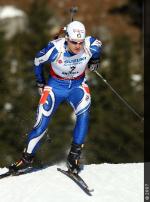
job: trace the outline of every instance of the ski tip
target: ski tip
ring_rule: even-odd
[[[95,191],[93,190],[95,189],[89,189],[89,188],[85,182],[83,180],[78,174],[72,173],[68,171],[64,170],[60,168],[57,168],[57,170],[68,176],[70,178],[82,189],[84,189],[82,190],[86,192],[86,194],[89,194],[87,195],[92,196],[91,192]]]
[[[93,190],[85,190],[85,191],[89,196],[93,196],[91,192],[95,191]]]
[[[89,192],[94,192],[94,189],[90,189]]]
[[[12,173],[8,171],[9,172],[4,173],[0,175],[0,179],[10,176]]]
[[[57,168],[58,172],[59,171],[63,170],[61,168]]]

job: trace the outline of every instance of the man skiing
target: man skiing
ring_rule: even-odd
[[[34,69],[37,85],[41,96],[37,112],[36,122],[33,128],[29,133],[27,137],[27,144],[25,148],[21,159],[15,163],[9,166],[9,170],[13,172],[24,169],[30,166],[33,162],[35,153],[39,147],[41,138],[43,137],[46,131],[52,116],[55,112],[59,105],[62,101],[66,101],[72,106],[76,116],[76,122],[75,127],[73,133],[73,140],[71,144],[71,148],[67,158],[67,166],[70,171],[76,173],[80,172],[80,164],[79,162],[82,149],[84,144],[88,129],[89,121],[89,112],[91,101],[91,99],[88,85],[86,83],[85,76],[85,72],[87,68],[92,71],[96,70],[99,66],[101,49],[101,42],[93,37],[90,36],[86,37],[86,33],[84,25],[78,21],[73,21],[67,25],[65,33],[65,37],[54,40],[48,43],[48,45],[40,51],[37,54],[34,61]],[[50,73],[48,81],[45,81],[43,74],[44,63],[50,63]]]

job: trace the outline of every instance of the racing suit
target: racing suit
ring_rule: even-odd
[[[65,101],[69,103],[73,108],[74,112],[76,116],[76,122],[75,127],[73,133],[73,142],[76,144],[83,144],[85,140],[87,134],[89,122],[89,110],[91,102],[91,98],[89,88],[85,80],[85,72],[88,63],[90,59],[97,59],[100,57],[101,49],[101,42],[93,37],[90,36],[85,38],[83,48],[78,54],[74,54],[69,52],[65,38],[60,38],[49,42],[47,46],[37,53],[34,62],[34,70],[36,78],[37,83],[44,86],[41,97],[39,103],[37,111],[36,123],[31,131],[28,135],[26,152],[30,154],[34,154],[39,147],[41,138],[43,137],[46,131],[52,116],[57,108],[61,102]],[[50,71],[48,80],[46,83],[43,72],[44,63],[50,63]]]

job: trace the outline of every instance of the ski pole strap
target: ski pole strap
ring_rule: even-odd
[[[126,100],[123,99],[114,89],[107,81],[105,78],[104,80],[104,78],[100,73],[95,70],[94,72],[99,76],[102,80],[115,94],[130,110],[143,122],[144,122],[144,117],[140,116],[139,113],[136,112],[134,108],[129,105]]]

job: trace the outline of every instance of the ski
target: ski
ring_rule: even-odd
[[[6,172],[2,174],[0,174],[0,179],[10,176],[12,173],[9,171]]]
[[[69,171],[66,171],[60,168],[57,168],[57,170],[64,174],[74,181],[84,192],[90,196],[92,196],[91,192],[95,191],[93,189],[89,189],[88,185],[87,185],[81,177],[77,174],[73,173]]]
[[[14,172],[15,171],[11,172],[13,171],[8,171],[2,174],[0,174],[0,179],[1,179],[11,176],[19,176],[25,174],[26,174],[37,171],[39,169],[35,169],[34,167],[28,167],[28,168]]]

